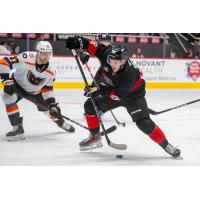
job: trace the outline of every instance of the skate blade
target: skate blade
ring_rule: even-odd
[[[170,159],[175,160],[183,160],[184,158],[180,155],[177,157],[170,157]]]
[[[76,131],[71,131],[64,129],[63,130],[68,134],[74,134],[75,132]]]
[[[67,133],[70,134],[74,134],[75,133],[75,129],[71,130],[67,130]]]
[[[7,136],[7,141],[12,141],[25,140],[25,138],[24,134],[19,134],[21,135],[13,136]]]
[[[103,147],[103,144],[101,143],[97,144],[96,144],[84,147],[79,147],[80,151],[85,151],[93,149],[95,149]]]

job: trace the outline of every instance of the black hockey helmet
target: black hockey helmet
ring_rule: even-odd
[[[100,33],[98,36],[98,40],[106,40],[110,41],[111,39],[110,35],[107,33]]]
[[[111,45],[110,48],[109,53],[107,59],[108,64],[110,64],[110,59],[117,60],[127,60],[128,56],[128,52],[126,48],[120,45]]]

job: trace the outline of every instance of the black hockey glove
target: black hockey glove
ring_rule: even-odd
[[[59,106],[58,107],[58,103],[50,103],[49,106],[49,111],[50,115],[56,118],[60,118],[61,116],[61,110]]]
[[[5,85],[3,86],[13,86],[14,84],[13,80],[11,79],[7,79],[9,80],[4,80],[1,82]]]
[[[87,51],[84,51],[80,53],[80,59],[83,65],[87,63],[89,61],[90,55]]]
[[[85,87],[84,92],[85,90],[84,95],[84,96],[88,97],[93,94],[97,92],[98,90],[98,88],[96,87],[89,86],[91,87]]]
[[[67,38],[65,46],[67,50],[68,49],[70,50],[73,49],[82,49],[83,47],[83,41],[81,37],[70,37],[68,38]]]
[[[10,74],[8,73],[0,73],[0,78],[2,81],[10,79]]]
[[[10,95],[11,97],[14,93],[14,83],[12,79],[13,78],[8,78],[8,79],[4,77],[5,78],[4,80],[2,76],[3,81],[2,79],[2,82],[4,86],[4,91],[5,93]]]
[[[90,86],[88,90],[88,88],[83,89],[85,90],[84,96],[88,97],[92,97],[93,99],[93,100],[97,101],[101,100],[105,98],[108,98],[108,91],[104,90],[99,89],[101,88],[95,87]]]

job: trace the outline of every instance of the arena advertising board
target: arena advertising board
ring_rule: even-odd
[[[143,72],[143,77],[147,83],[147,88],[200,88],[200,59],[169,59],[147,58],[142,59],[134,58],[130,58],[130,59],[134,66],[139,68]],[[84,85],[83,80],[76,62],[73,57],[67,57],[55,56],[51,59],[55,67],[56,72],[56,76],[55,87],[60,88],[82,88]],[[100,65],[98,58],[90,58],[88,65],[90,69],[93,74],[99,69]],[[89,82],[92,81],[91,77],[86,66],[83,66],[83,69]]]

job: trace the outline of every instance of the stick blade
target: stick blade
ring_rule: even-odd
[[[125,144],[116,144],[111,142],[110,145],[112,148],[119,150],[126,150],[127,149],[127,145]]]

